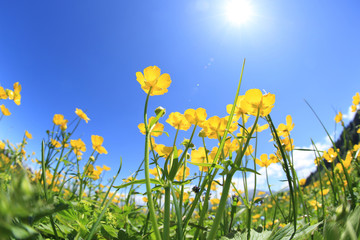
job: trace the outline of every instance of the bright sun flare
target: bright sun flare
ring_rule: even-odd
[[[254,14],[252,5],[250,4],[249,0],[231,0],[227,2],[227,3],[225,11],[228,21],[236,25],[241,25],[249,21]]]

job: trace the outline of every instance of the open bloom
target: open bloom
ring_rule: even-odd
[[[271,164],[274,163],[274,158],[273,156],[269,156],[271,157],[269,159],[267,154],[262,154],[260,157],[260,161],[259,159],[255,159],[255,163],[259,165],[261,167],[267,167]],[[274,154],[270,154],[272,155]]]
[[[221,118],[217,116],[212,116],[214,117],[211,117],[202,124],[203,129],[206,136],[211,139],[216,139],[224,134],[228,121],[229,116],[228,116]],[[237,130],[238,126],[236,120],[235,122],[233,118],[233,122],[230,125],[229,132],[233,132]]]
[[[300,179],[299,182],[300,186],[304,186],[306,182],[306,181],[305,177],[304,179]]]
[[[1,106],[0,104],[0,108],[3,115],[7,116],[11,115],[10,111],[5,107],[6,106],[2,104]]]
[[[197,108],[199,109],[187,109],[184,114],[186,119],[187,119],[190,124],[196,124],[200,126],[201,126],[202,123],[205,122],[207,115],[206,110],[202,108]]]
[[[190,168],[188,167],[186,167],[185,172],[184,174],[184,167],[186,166],[182,166],[178,171],[175,177],[176,180],[178,181],[182,181],[182,180],[187,178],[190,174]]]
[[[187,130],[191,127],[191,125],[185,117],[184,115],[178,112],[172,112],[174,113],[170,113],[169,118],[165,121],[168,123],[176,129],[182,130],[186,131]]]
[[[81,119],[85,120],[85,121],[87,124],[89,120],[90,120],[86,114],[80,109],[76,108],[75,112]]]
[[[102,154],[106,154],[108,153],[106,149],[102,146],[103,141],[103,137],[96,135],[92,135],[91,137],[93,149],[99,153]]]
[[[156,66],[150,66],[144,69],[144,73],[143,75],[140,71],[136,73],[137,80],[140,84],[142,89],[148,94],[151,88],[150,96],[158,95],[162,95],[167,92],[168,92],[167,88],[170,86],[171,82],[170,76],[167,73],[161,74],[161,69]]]
[[[164,129],[164,125],[158,122],[157,122],[154,127],[151,133],[151,136],[158,136],[162,135],[163,129]],[[140,123],[138,126],[139,129],[141,133],[145,135],[146,134],[145,125],[144,123]],[[155,118],[154,117],[150,117],[148,122],[150,125],[151,121]]]
[[[0,99],[7,99],[8,97],[6,93],[6,92],[3,87],[0,86]]]
[[[74,153],[79,157],[77,158],[81,158],[82,155],[83,154],[81,153],[86,151],[86,146],[84,142],[79,138],[78,140],[70,140],[70,144],[73,149]]]
[[[26,129],[25,134],[25,135],[28,139],[32,139],[32,134],[30,134]]]
[[[195,149],[191,151],[191,162],[198,163],[207,163],[206,153],[206,149],[205,151],[204,147],[199,147],[199,149],[197,150]],[[200,171],[208,171],[208,167],[204,166],[198,166]]]
[[[340,111],[335,117],[335,122],[338,123],[341,121],[342,121],[342,114]]]
[[[68,120],[64,119],[64,116],[61,114],[55,114],[53,118],[53,122],[55,125],[59,125],[61,129],[62,131],[63,129],[63,131],[67,129],[67,126]]]
[[[249,89],[245,94],[244,98],[241,103],[242,111],[254,116],[256,116],[259,111],[259,115],[263,117],[267,116],[271,111],[274,105],[275,101],[275,95],[273,94],[268,93],[264,95],[262,93],[259,89]]]
[[[14,104],[20,105],[21,101],[21,97],[20,93],[21,89],[21,84],[20,86],[19,82],[15,82],[17,83],[14,83],[13,87],[14,89],[13,93],[14,97],[13,95],[13,101],[16,103]]]
[[[60,148],[61,147],[61,143],[54,139],[51,139],[50,141],[51,145],[55,148]]]
[[[286,118],[286,125],[282,123],[280,123],[277,129],[278,135],[281,136],[285,137],[289,136],[290,132],[292,131],[294,127],[294,123],[292,121],[292,117],[289,115],[287,115]]]
[[[323,156],[326,160],[326,161],[330,163],[334,161],[335,160],[337,156],[337,152],[333,150],[335,149],[331,148],[327,151],[324,151]]]
[[[358,105],[360,102],[360,95],[358,91],[353,97],[353,102],[352,100],[353,105]]]
[[[169,147],[162,144],[156,144],[154,147],[154,151],[156,151],[159,155],[160,156],[165,158],[165,159],[169,157],[169,156],[173,151],[173,147]],[[183,150],[179,149],[177,151],[179,157],[181,155],[182,151]]]

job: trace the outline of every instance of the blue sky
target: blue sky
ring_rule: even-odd
[[[275,123],[285,122],[286,115],[291,115],[295,124],[292,134],[296,147],[310,146],[310,137],[322,144],[326,144],[324,131],[304,102],[304,98],[314,107],[330,132],[334,131],[334,117],[337,110],[347,114],[354,94],[359,91],[360,63],[360,14],[360,3],[356,1],[287,1],[283,0],[265,1],[250,1],[255,15],[245,24],[238,27],[227,20],[225,12],[225,1],[120,1],[110,0],[106,1],[0,1],[0,85],[9,89],[17,81],[22,85],[22,104],[18,106],[9,102],[4,102],[13,115],[0,120],[0,138],[20,142],[25,129],[33,134],[34,139],[29,142],[28,151],[40,152],[40,142],[46,136],[45,131],[51,129],[53,114],[63,114],[68,120],[75,117],[75,108],[86,110],[91,122],[81,124],[74,138],[81,137],[91,150],[90,136],[94,134],[104,136],[104,144],[109,154],[100,157],[99,164],[106,164],[114,169],[118,167],[120,155],[123,159],[123,170],[120,177],[124,178],[137,169],[143,157],[144,136],[138,132],[137,125],[142,122],[143,108],[146,96],[136,79],[135,73],[153,65],[159,66],[163,73],[170,73],[172,83],[167,94],[152,97],[150,101],[150,113],[158,106],[166,107],[167,114],[176,111],[183,113],[186,109],[204,107],[209,115],[226,116],[226,104],[232,104],[244,57],[246,64],[241,94],[251,88],[258,88],[277,95],[272,117]],[[261,153],[272,153],[271,144],[264,144]],[[162,121],[170,134],[174,133],[171,126],[165,123],[168,114]],[[173,140],[162,136],[157,142],[169,143]],[[179,138],[189,137],[190,131]],[[268,131],[263,138],[270,139]],[[108,176],[115,174],[113,170]]]

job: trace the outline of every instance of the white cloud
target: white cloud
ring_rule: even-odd
[[[313,151],[308,151],[294,150],[294,155],[293,153],[295,169],[297,173],[299,179],[305,178],[309,176],[312,172],[316,170],[316,167],[314,163],[315,155]],[[321,142],[315,143],[316,148],[320,151],[327,150],[331,145],[330,141],[327,137]],[[301,147],[297,147],[294,149],[308,149],[313,150],[314,148],[311,144],[310,146]]]

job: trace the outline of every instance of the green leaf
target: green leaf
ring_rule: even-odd
[[[101,226],[101,231],[103,235],[107,238],[116,238],[118,235],[117,231],[116,230],[116,229],[109,225],[104,224],[102,225]]]
[[[254,170],[249,168],[243,167],[238,168],[240,167],[235,167],[233,168],[239,171],[246,172],[250,172],[258,175],[262,175],[261,174]]]
[[[269,238],[272,232],[270,231],[264,231],[260,233],[255,231],[256,230],[251,229],[250,232],[250,240],[264,240],[271,239]],[[242,233],[238,232],[234,234],[233,233],[228,235],[229,236],[220,238],[220,240],[226,240],[230,239],[237,240],[247,240],[247,235],[248,233],[246,232]]]
[[[198,166],[208,167],[212,167],[220,169],[226,169],[222,166],[217,164],[209,163],[197,163],[189,161],[188,162],[188,163]]]
[[[146,183],[146,179],[143,179],[139,180],[135,180],[128,183],[125,183],[121,185],[117,186],[113,186],[114,188],[121,189],[129,186],[135,184],[144,184]],[[162,185],[162,184],[159,180],[155,179],[150,179],[150,182],[153,184]]]

